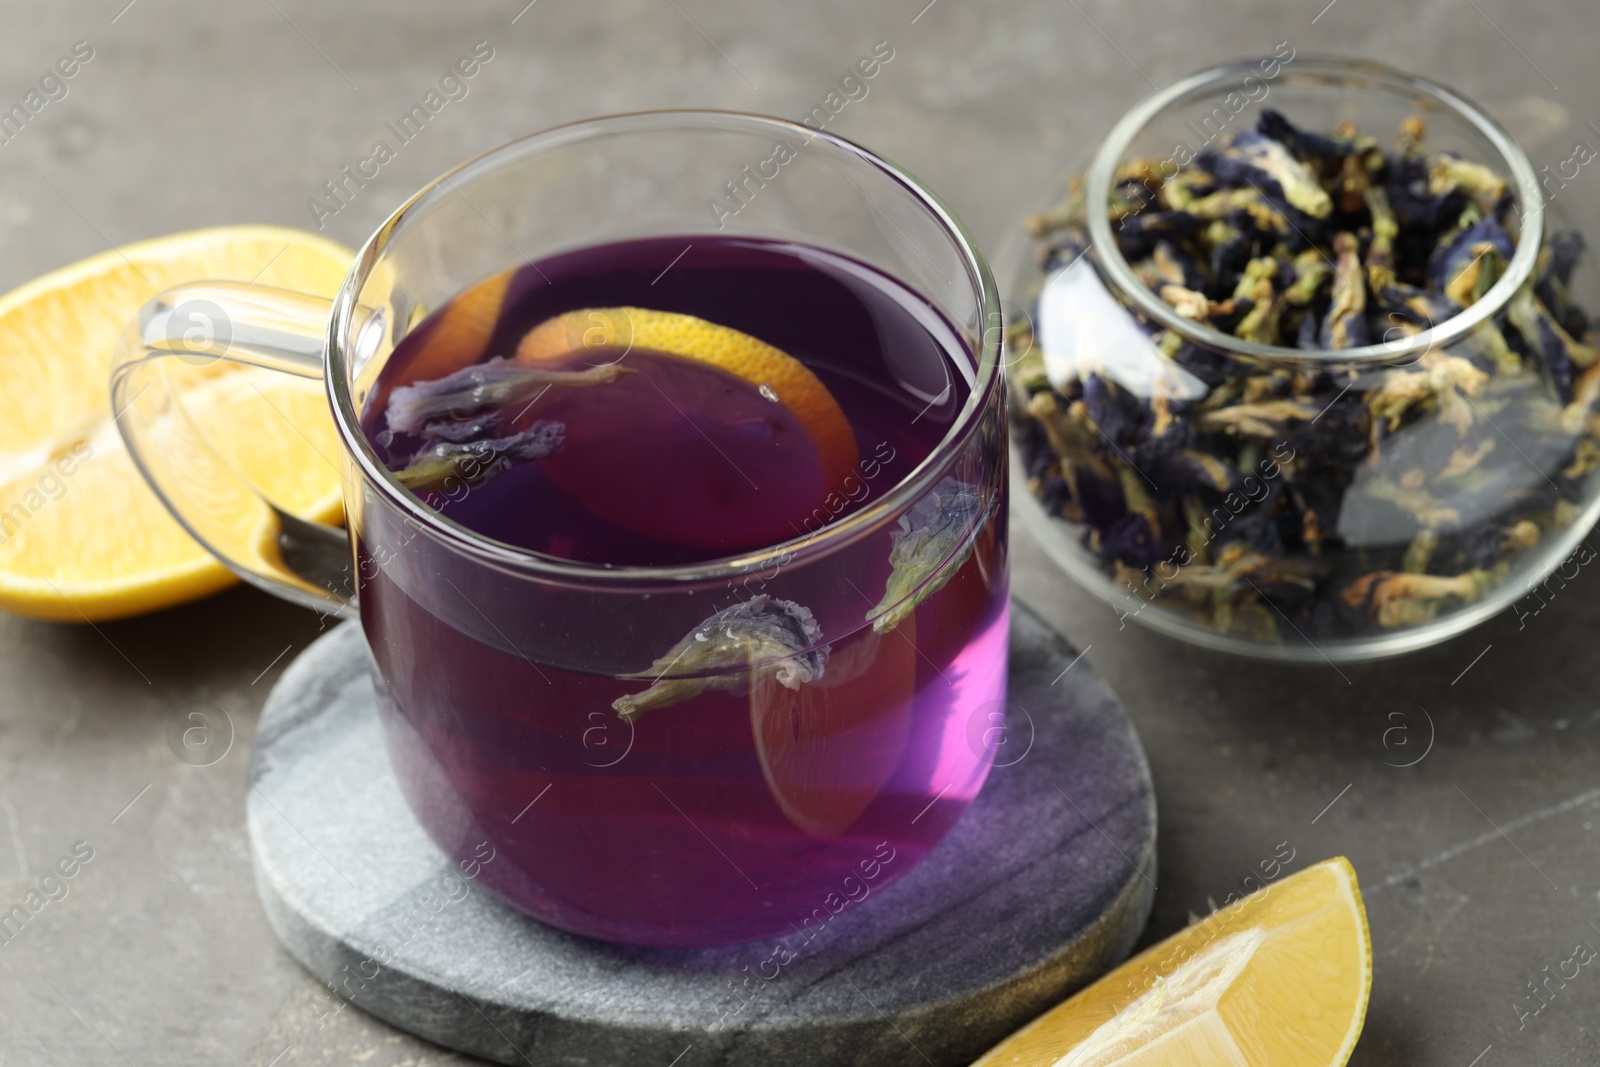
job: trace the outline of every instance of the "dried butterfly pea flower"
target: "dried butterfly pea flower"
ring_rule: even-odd
[[[1156,349],[1207,389],[1198,401],[1127,389],[1094,365],[1053,383],[1041,353],[1011,379],[1026,395],[1029,484],[1052,512],[1084,525],[1084,544],[1145,599],[1161,599],[1218,627],[1276,641],[1282,610],[1303,633],[1344,635],[1419,622],[1477,597],[1507,576],[1510,557],[1539,543],[1544,531],[1575,520],[1584,477],[1600,468],[1600,359],[1589,315],[1570,301],[1571,278],[1584,249],[1577,235],[1551,234],[1530,284],[1448,351],[1428,351],[1410,367],[1266,373],[1248,371],[1225,352],[1140,321]],[[1414,117],[1403,122],[1392,152],[1347,125],[1327,135],[1301,129],[1270,111],[1252,132],[1223,137],[1175,175],[1147,160],[1121,168],[1118,180],[1143,182],[1154,198],[1125,187],[1113,196],[1113,234],[1136,276],[1182,317],[1264,345],[1339,350],[1406,338],[1444,324],[1490,292],[1514,256],[1512,201],[1503,178],[1472,162],[1421,148],[1426,126]],[[1055,214],[1040,260],[1049,271],[1088,248],[1080,182],[1070,202]]]
[[[540,419],[521,432],[503,437],[492,437],[458,441],[447,439],[439,440],[420,449],[405,467],[395,472],[395,479],[408,488],[420,492],[444,489],[451,480],[469,486],[476,486],[520,463],[544,458],[559,452],[565,441],[565,423]]]
[[[437,420],[424,424],[420,432],[424,440],[430,440],[460,443],[486,439],[492,436],[504,420],[506,412],[502,409],[479,416],[457,420]]]
[[[1335,263],[1330,306],[1319,333],[1319,344],[1326,349],[1341,349],[1364,346],[1371,343],[1366,316],[1366,290],[1365,273],[1359,257],[1359,245],[1355,235],[1342,231],[1334,239]]]
[[[645,671],[618,676],[627,679],[648,679],[652,683],[639,693],[618,697],[612,705],[622,719],[632,722],[645,711],[675,704],[712,690],[738,691],[768,677],[790,690],[822,678],[831,647],[821,644],[822,632],[810,610],[797,603],[762,594],[716,612],[682,638]]]
[[[1399,284],[1395,272],[1394,243],[1400,232],[1399,222],[1389,204],[1386,192],[1379,186],[1370,186],[1363,191],[1363,202],[1371,217],[1372,238],[1365,259],[1368,286],[1373,294],[1381,293]]]
[[[577,371],[557,370],[497,357],[484,363],[469,366],[436,379],[416,382],[395,388],[389,396],[387,407],[387,428],[394,433],[415,433],[427,423],[442,418],[457,418],[492,408],[530,401],[548,386],[583,387],[608,384],[635,371],[619,364],[610,364]]]
[[[1309,404],[1286,399],[1265,401],[1252,404],[1236,404],[1205,413],[1199,420],[1201,428],[1208,430],[1226,430],[1264,437],[1281,438],[1290,420],[1309,420],[1316,416],[1317,410]]]
[[[1264,136],[1278,142],[1300,159],[1314,159],[1327,166],[1355,150],[1351,139],[1336,135],[1330,136],[1300,128],[1291,123],[1283,114],[1272,108],[1264,108],[1258,122],[1258,132]]]
[[[1121,218],[1141,212],[1156,202],[1156,193],[1146,181],[1130,178],[1118,182],[1113,186],[1107,212],[1114,218]]]
[[[1490,377],[1468,360],[1439,351],[1429,351],[1419,358],[1415,369],[1396,369],[1386,374],[1382,385],[1365,398],[1374,426],[1387,423],[1391,430],[1396,427],[1411,408],[1425,402],[1431,402],[1441,421],[1463,431],[1472,424],[1473,412],[1468,400],[1482,392]]]
[[[1206,260],[1212,280],[1212,292],[1231,292],[1236,287],[1238,278],[1253,256],[1254,242],[1253,233],[1225,219],[1211,221],[1204,233],[1203,244],[1210,249]]]
[[[1195,321],[1204,322],[1210,319],[1213,309],[1212,305],[1204,293],[1194,291],[1179,284],[1166,284],[1159,289],[1158,294],[1163,300],[1172,306],[1178,315]]]
[[[1159,201],[1170,210],[1187,211],[1194,202],[1216,191],[1217,185],[1215,178],[1197,167],[1191,166],[1163,180],[1159,192]]]
[[[1342,595],[1347,603],[1367,609],[1380,626],[1387,628],[1431,621],[1446,601],[1453,598],[1463,602],[1475,602],[1491,584],[1491,574],[1482,570],[1474,570],[1450,577],[1398,572],[1377,572],[1363,576],[1345,588]]]
[[[1293,207],[1315,218],[1326,218],[1333,210],[1332,200],[1310,169],[1284,145],[1259,132],[1245,131],[1219,150],[1209,146],[1200,153],[1199,159],[1202,166],[1219,179],[1278,193]]]
[[[1118,241],[1126,248],[1137,249],[1136,258],[1141,258],[1152,253],[1158,244],[1168,239],[1181,239],[1201,228],[1203,224],[1201,217],[1187,212],[1170,211],[1131,215],[1122,218],[1117,227]]]
[[[1457,190],[1491,206],[1497,204],[1507,191],[1506,181],[1486,165],[1464,161],[1452,154],[1445,153],[1428,157],[1428,192],[1437,197]]]
[[[975,486],[947,478],[899,519],[899,528],[893,535],[889,561],[892,568],[883,597],[866,615],[876,633],[886,633],[894,629],[924,601],[945,586],[972,554],[983,499]]]
[[[1420,158],[1399,157],[1391,159],[1384,184],[1385,192],[1403,226],[1412,227],[1434,235],[1457,219],[1470,202],[1468,197],[1455,188],[1436,194],[1430,190],[1427,163]]]
[[[1410,115],[1401,120],[1399,127],[1399,135],[1396,140],[1396,156],[1408,157],[1420,152],[1420,146],[1426,136],[1426,124],[1420,116]]]
[[[556,370],[498,357],[437,378],[417,381],[391,390],[385,410],[385,428],[378,441],[392,450],[397,438],[415,437],[421,440],[404,467],[394,470],[397,481],[416,492],[431,492],[459,486],[477,486],[515,465],[555,454],[565,444],[565,423],[538,419],[517,432],[499,435],[511,405],[529,404],[551,387],[583,387],[607,384],[635,371],[613,364],[576,371]]]
[[[1482,296],[1503,273],[1515,250],[1514,242],[1493,217],[1483,219],[1455,236],[1442,248],[1435,262],[1432,280],[1435,287],[1461,307],[1469,306]]]
[[[1156,276],[1161,283],[1181,286],[1194,290],[1201,290],[1205,283],[1205,273],[1193,256],[1180,246],[1163,241],[1156,245],[1150,260]]]
[[[1235,290],[1234,298],[1238,306],[1244,309],[1244,316],[1234,325],[1233,333],[1237,336],[1256,343],[1271,344],[1276,340],[1283,304],[1276,287],[1279,272],[1277,260],[1270,257],[1261,257],[1250,261]]]
[[[1572,274],[1585,249],[1581,235],[1571,232],[1554,234],[1542,250],[1537,272],[1534,291],[1554,319],[1569,335],[1580,337],[1590,332],[1591,324],[1588,315],[1571,303],[1569,292]]]
[[[1332,277],[1333,269],[1325,255],[1318,250],[1312,249],[1299,254],[1294,261],[1294,280],[1282,293],[1286,305],[1293,307],[1304,307],[1312,303]]]

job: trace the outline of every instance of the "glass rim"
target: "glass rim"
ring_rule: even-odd
[[[770,565],[789,566],[821,558],[862,538],[933,489],[972,434],[978,431],[988,401],[1002,379],[1002,332],[985,328],[1000,315],[1000,296],[989,265],[973,236],[942,199],[913,175],[889,160],[842,137],[779,118],[747,112],[712,109],[659,109],[611,114],[564,123],[518,137],[472,157],[424,185],[385,220],[361,248],[334,301],[327,340],[326,388],[345,450],[365,483],[428,535],[483,562],[574,584],[697,583],[737,577]],[[504,164],[547,149],[604,135],[652,130],[674,122],[703,130],[722,128],[742,133],[778,133],[803,138],[802,149],[819,140],[835,151],[879,170],[928,210],[960,256],[979,303],[973,381],[964,405],[931,452],[875,503],[808,534],[762,548],[696,563],[664,566],[588,563],[538,553],[487,537],[427,506],[396,479],[367,440],[350,390],[347,339],[358,333],[363,310],[356,301],[397,230],[410,218],[450,195],[460,195],[454,181],[487,173]]]
[[[1525,190],[1538,188],[1533,165],[1515,139],[1479,106],[1447,87],[1383,63],[1338,55],[1309,53],[1295,58],[1293,69],[1284,69],[1283,78],[1361,78],[1383,82],[1429,99],[1445,111],[1465,120],[1486,138],[1505,163],[1522,226],[1513,256],[1505,272],[1482,298],[1459,313],[1403,340],[1343,349],[1304,349],[1250,342],[1181,316],[1138,278],[1114,239],[1107,211],[1086,210],[1092,257],[1114,284],[1143,313],[1184,338],[1226,354],[1293,363],[1408,361],[1429,351],[1456,343],[1494,316],[1531,276],[1542,244],[1543,200],[1537,197],[1530,203]],[[1119,119],[1098,149],[1086,174],[1085,205],[1106,204],[1113,176],[1133,138],[1157,116],[1184,98],[1260,71],[1261,56],[1203,69],[1147,97]]]

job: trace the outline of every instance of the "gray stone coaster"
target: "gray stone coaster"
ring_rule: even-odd
[[[352,1005],[442,1045],[508,1064],[683,1067],[716,1064],[804,1067],[896,1063],[962,1065],[1126,956],[1146,921],[1154,891],[1156,811],[1148,767],[1134,729],[1107,688],[1067,644],[1028,610],[1014,603],[1007,734],[986,786],[944,842],[904,879],[840,913],[785,966],[773,965],[778,940],[707,950],[633,949],[574,936],[533,921],[461,878],[412,817],[388,768],[360,627],[346,624],[313,645],[287,671],[266,703],[252,760],[248,823],[259,891],[275,933],[298,960]]]

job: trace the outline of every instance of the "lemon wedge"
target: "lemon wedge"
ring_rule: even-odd
[[[1341,856],[1307,868],[1216,912],[1139,955],[1007,1039],[977,1062],[976,1067],[1338,1067],[1348,1062],[1362,1029],[1370,991],[1372,963],[1368,926],[1353,867]]]

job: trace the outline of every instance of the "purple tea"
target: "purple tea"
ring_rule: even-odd
[[[414,809],[441,846],[468,856],[484,840],[495,850],[478,879],[522,910],[560,927],[614,941],[704,946],[790,932],[809,939],[833,915],[905,874],[942,838],[982,785],[991,757],[982,740],[1004,705],[1007,622],[1004,479],[985,485],[971,463],[953,470],[886,528],[826,559],[724,582],[692,602],[695,618],[661,623],[656,601],[641,594],[607,634],[619,671],[564,660],[560,641],[534,651],[542,607],[517,585],[462,591],[490,625],[473,635],[444,622],[371,561],[384,547],[363,538],[356,547],[376,609],[362,612],[383,689],[394,765]],[[399,344],[367,395],[363,428],[383,461],[428,506],[479,536],[522,551],[593,567],[682,568],[737,557],[828,530],[882,501],[939,447],[966,405],[976,362],[963,336],[920,295],[871,266],[820,248],[778,241],[699,236],[623,241],[549,257],[475,286],[427,317]],[[518,631],[491,618],[525,618]]]

